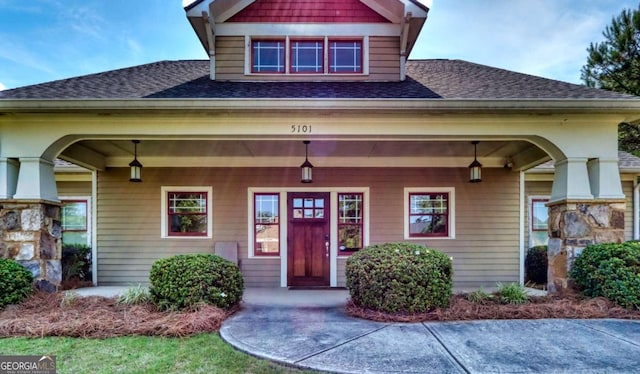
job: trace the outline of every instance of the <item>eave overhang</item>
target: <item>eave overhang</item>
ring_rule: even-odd
[[[223,112],[248,111],[268,112],[279,111],[311,111],[352,112],[365,111],[428,114],[463,114],[467,113],[500,114],[612,114],[625,115],[625,122],[635,123],[640,120],[640,99],[502,99],[498,100],[474,99],[370,99],[283,98],[275,99],[244,98],[242,99],[78,99],[62,100],[12,99],[0,100],[0,116],[15,113],[59,113],[96,112],[105,114],[123,112],[149,112],[160,111],[183,112],[200,112],[219,111]]]

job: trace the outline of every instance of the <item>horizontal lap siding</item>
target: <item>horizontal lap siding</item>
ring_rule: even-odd
[[[229,80],[235,81],[242,80],[258,81],[267,80],[307,81],[311,80],[338,81],[368,80],[375,81],[398,81],[400,68],[399,37],[369,37],[369,75],[364,76],[350,75],[286,75],[281,74],[249,75],[244,75],[245,53],[245,36],[223,36],[216,38],[216,80],[224,81]]]
[[[247,287],[276,287],[280,285],[280,259],[248,258],[247,227],[247,188],[252,187],[306,187],[299,183],[299,168],[144,168],[142,183],[129,183],[128,169],[120,168],[98,173],[98,282],[103,285],[147,282],[149,269],[155,260],[179,253],[212,253],[215,241],[235,241],[239,242],[241,266]],[[518,281],[518,175],[501,169],[484,169],[483,183],[469,184],[467,169],[373,168],[362,169],[342,168],[318,168],[312,188],[353,187],[370,187],[370,243],[404,241],[403,231],[404,187],[454,187],[456,202],[456,239],[446,240],[425,239],[413,241],[443,251],[454,258],[454,279],[457,287],[493,286],[497,282]],[[160,225],[161,219],[160,186],[213,186],[213,239],[160,239]],[[346,259],[340,258],[338,262],[338,286],[345,286],[344,267]]]
[[[62,197],[69,196],[73,196],[77,197],[82,196],[91,196],[92,190],[92,186],[91,182],[57,182],[56,185],[58,192],[58,196]]]

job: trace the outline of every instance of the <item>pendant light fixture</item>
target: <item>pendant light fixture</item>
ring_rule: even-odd
[[[310,143],[310,141],[306,140],[302,142],[305,144],[305,159],[304,163],[300,166],[301,168],[301,182],[304,183],[312,183],[312,170],[313,166],[308,160],[308,146]]]
[[[130,168],[130,182],[142,182],[141,177],[141,169],[143,165],[137,160],[137,145],[141,142],[138,140],[131,140],[134,145],[134,157],[133,161],[129,164]]]
[[[478,162],[477,157],[477,145],[480,141],[473,141],[470,143],[474,145],[474,158],[473,162],[469,165],[470,175],[470,182],[473,183],[478,183],[482,181],[481,177],[482,165],[482,164]]]

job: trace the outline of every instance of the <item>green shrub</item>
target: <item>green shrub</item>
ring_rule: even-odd
[[[585,248],[580,256],[575,261],[569,274],[585,295],[592,297],[603,296],[624,307],[640,309],[640,242],[634,241],[620,244],[610,243],[592,245]]]
[[[241,301],[244,287],[242,274],[237,266],[231,262],[210,254],[190,254],[186,255],[179,255],[158,260],[152,266],[150,273],[150,287],[149,291],[151,298],[160,309],[169,309],[173,310],[193,307],[202,303],[210,304],[225,309],[232,307]]]
[[[420,245],[407,243],[389,243],[370,246],[352,255],[346,262],[346,281],[353,302],[360,306],[379,311],[390,313],[417,313],[429,311],[437,307],[447,306],[452,295],[452,266],[451,259],[443,253]]]
[[[525,283],[532,282],[538,284],[547,284],[547,273],[548,267],[547,246],[534,246],[528,250],[525,259]]]
[[[89,281],[92,279],[91,270],[91,247],[79,244],[62,244],[62,256],[61,260],[62,270],[62,280],[69,280],[75,278],[84,281]]]
[[[498,284],[498,288],[497,293],[500,303],[505,304],[521,304],[526,303],[529,299],[524,286],[520,285],[516,283],[511,283],[507,284]]]
[[[0,308],[3,308],[8,305],[20,303],[30,295],[33,291],[33,276],[29,271],[17,262],[10,259],[0,258]]]

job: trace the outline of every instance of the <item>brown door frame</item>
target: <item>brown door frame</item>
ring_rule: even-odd
[[[318,287],[330,287],[330,231],[331,227],[330,222],[331,192],[302,192],[287,192],[287,278],[287,286]],[[309,206],[293,207],[294,199],[303,199],[304,204],[304,198],[311,198],[313,202],[308,202]],[[314,205],[321,198],[324,202],[322,206]]]

